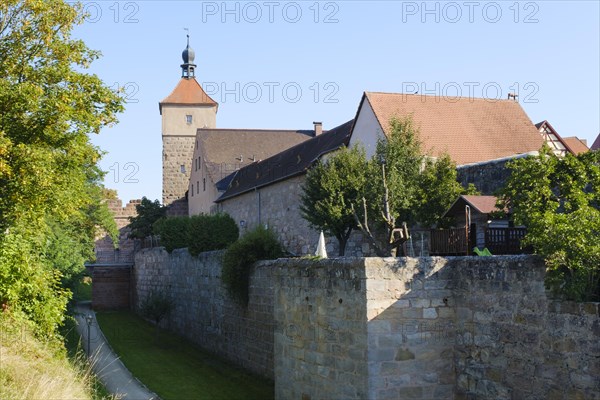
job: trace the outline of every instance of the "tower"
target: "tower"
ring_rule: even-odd
[[[163,205],[169,206],[169,215],[187,215],[187,205],[186,192],[188,187],[197,128],[215,128],[218,105],[211,97],[207,95],[195,77],[194,50],[189,45],[189,34],[186,47],[182,54],[183,62],[181,66],[181,78],[174,90],[158,104],[162,120],[163,164],[162,199]]]

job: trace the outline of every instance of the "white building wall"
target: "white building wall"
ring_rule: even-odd
[[[375,154],[377,142],[379,138],[386,138],[372,108],[367,99],[365,99],[358,113],[349,145],[352,146],[359,144],[363,146],[366,152],[367,160]]]

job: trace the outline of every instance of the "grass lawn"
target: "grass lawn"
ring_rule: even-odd
[[[155,339],[155,327],[131,312],[103,312],[96,315],[103,332],[112,347],[130,371],[141,381],[164,400],[174,399],[274,399],[274,390],[272,382],[248,373],[225,362],[199,349],[181,337],[161,330],[158,343]]]

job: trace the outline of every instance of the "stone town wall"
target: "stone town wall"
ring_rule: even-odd
[[[547,297],[544,286],[544,261],[532,262],[534,258],[525,256],[476,258],[464,268],[457,264],[452,274],[456,314],[456,328],[454,354],[456,373],[456,399],[600,399],[600,304],[553,301]]]
[[[133,274],[139,300],[153,289],[168,290],[178,304],[169,322],[172,328],[206,348],[221,354],[252,370],[274,378],[276,399],[392,399],[403,398],[426,399],[520,399],[573,398],[600,399],[600,320],[598,303],[559,302],[548,299],[543,285],[544,262],[533,256],[387,258],[344,258],[315,261],[307,259],[286,259],[258,263],[251,278],[250,303],[247,311],[240,310],[227,299],[218,279],[220,272],[218,253],[207,253],[193,259],[184,249],[170,255],[160,248],[139,252]]]
[[[310,228],[306,220],[301,217],[300,210],[302,190],[306,175],[300,175],[236,197],[221,202],[217,211],[228,213],[237,222],[244,221],[245,225],[241,229],[241,233],[251,230],[260,224],[266,225],[277,234],[280,241],[289,252],[297,256],[312,254],[316,251],[320,232]],[[355,232],[350,238],[346,247],[346,256],[354,256],[361,257],[375,254],[370,245],[364,241],[362,234]],[[329,256],[337,256],[339,252],[337,239],[330,237],[326,237],[326,247]]]
[[[129,226],[129,217],[133,217],[137,215],[136,205],[141,203],[141,200],[130,200],[123,208],[121,199],[107,200],[108,207],[113,216],[119,232],[119,243],[118,250],[115,249],[111,238],[104,233],[100,235],[95,242],[96,263],[104,264],[111,263],[132,262],[135,250],[135,241],[128,238],[130,230]]]
[[[207,252],[193,258],[186,249],[174,250],[172,254],[167,253],[164,248],[142,249],[136,256],[132,276],[134,282],[133,307],[139,310],[140,303],[153,291],[161,291],[169,294],[174,303],[174,308],[164,325],[205,349],[218,354],[243,367],[273,380],[273,293],[271,277],[271,269],[258,266],[252,275],[249,302],[247,309],[240,307],[228,297],[221,283],[221,252]]]

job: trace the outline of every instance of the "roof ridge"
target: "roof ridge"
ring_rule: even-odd
[[[311,132],[314,130],[308,129],[263,129],[255,128],[257,129],[252,128],[248,129],[244,128],[198,128],[197,131],[200,132],[200,131],[209,133],[214,132],[236,132],[240,131],[249,132],[276,132],[297,133]],[[323,131],[324,133],[328,131]]]
[[[513,100],[507,99],[500,99],[480,97],[470,96],[444,96],[440,94],[433,94],[433,95],[418,93],[411,93],[391,92],[369,91],[363,92],[368,96],[373,94],[378,95],[386,95],[403,96],[418,97],[416,96],[431,98],[440,98],[445,97],[455,99],[473,101],[473,100],[490,102],[508,102],[517,104],[521,104]]]

